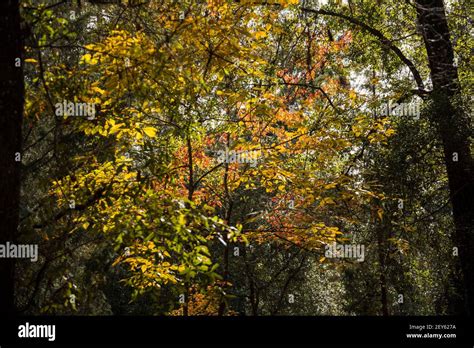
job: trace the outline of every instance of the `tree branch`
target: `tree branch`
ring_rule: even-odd
[[[388,48],[397,55],[397,56],[410,70],[414,78],[417,85],[418,89],[421,93],[427,93],[424,89],[424,85],[423,80],[419,72],[416,68],[413,62],[405,56],[403,52],[389,39],[380,31],[353,17],[343,14],[327,10],[317,10],[306,8],[302,8],[302,12],[309,12],[309,13],[326,15],[340,18],[345,20],[363,29],[371,34],[377,38],[380,42],[380,43]]]

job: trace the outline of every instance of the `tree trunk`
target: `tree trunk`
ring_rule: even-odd
[[[461,91],[458,76],[457,68],[454,64],[454,54],[444,8],[443,0],[416,0],[417,14],[427,53],[433,87],[432,97],[433,107],[431,113],[431,120],[436,126],[444,147],[444,156],[449,182],[450,195],[453,211],[453,216],[455,227],[454,241],[459,251],[459,257],[464,279],[465,314],[474,314],[474,239],[473,235],[474,203],[473,161],[470,149],[471,122],[467,114],[462,108]]]
[[[22,50],[19,5],[18,0],[5,0],[0,2],[0,45],[2,49],[2,67],[0,71],[0,223],[0,244],[4,244],[8,241],[15,243],[19,218],[20,176],[20,162],[16,161],[17,153],[21,156],[21,134],[24,94]],[[15,313],[14,298],[14,264],[13,259],[0,259],[0,315],[9,316]]]

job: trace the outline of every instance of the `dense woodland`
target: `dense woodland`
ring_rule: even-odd
[[[472,127],[473,49],[472,5],[469,0],[343,0],[323,1],[163,0],[3,0],[0,5],[0,32],[2,64],[0,75],[0,243],[38,244],[38,262],[20,259],[0,259],[0,312],[5,313],[69,315],[169,315],[174,316],[219,315],[441,315],[474,313],[474,199]],[[328,246],[359,246],[359,257],[328,255]],[[386,105],[416,105],[417,114],[387,109]]]

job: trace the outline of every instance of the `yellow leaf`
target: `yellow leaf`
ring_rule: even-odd
[[[96,92],[100,93],[102,95],[106,93],[106,91],[98,87],[92,87],[91,89]]]
[[[91,54],[85,54],[82,58],[82,59],[86,64],[89,63],[92,57]]]
[[[122,125],[125,125],[122,123],[114,125],[110,128],[109,133],[109,134],[113,134],[119,131]]]
[[[146,135],[153,138],[154,137],[156,136],[156,128],[152,127],[145,127],[143,130]]]
[[[377,210],[377,214],[380,220],[382,221],[383,215],[384,212],[382,208],[380,208]]]
[[[395,132],[395,130],[391,128],[389,129],[385,132],[386,137],[387,136],[390,136],[394,134]]]
[[[319,205],[321,207],[322,207],[329,204],[335,204],[335,201],[330,197],[324,197],[326,198],[322,199]]]
[[[265,38],[267,35],[268,34],[264,31],[259,31],[255,33],[255,35],[256,39]]]
[[[82,57],[82,61],[86,64],[94,65],[98,63],[98,60],[94,58],[93,58],[91,54],[86,54]]]
[[[330,189],[337,187],[337,183],[331,183],[326,185],[325,184],[324,188],[329,190]]]

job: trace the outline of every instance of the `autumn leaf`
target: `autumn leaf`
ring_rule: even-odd
[[[152,127],[145,127],[143,130],[146,135],[152,138],[156,136],[156,128]]]

